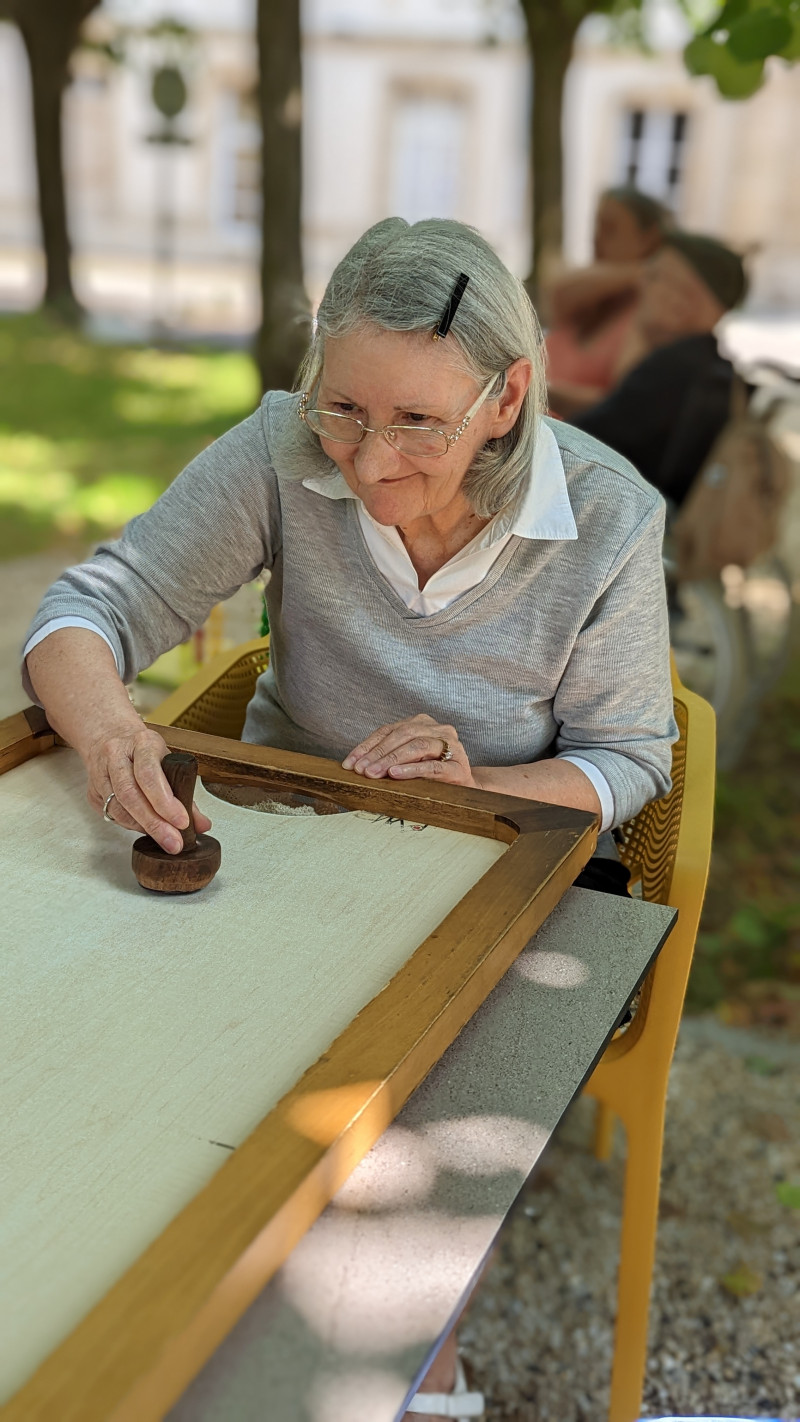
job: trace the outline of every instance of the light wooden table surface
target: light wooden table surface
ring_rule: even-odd
[[[673,909],[572,888],[397,1118],[169,1414],[169,1422],[394,1422],[462,1307],[505,1218],[562,1115],[578,1092],[675,920]],[[576,1221],[576,1229],[592,1229],[588,1219]]]
[[[168,745],[194,752],[208,776],[253,781],[258,795],[272,787],[280,810],[300,808],[300,815],[254,813],[198,791],[224,846],[222,871],[202,896],[147,896],[134,882],[129,836],[92,813],[85,798],[85,773],[75,752],[50,746],[52,734],[36,712],[11,717],[0,726],[0,800],[8,845],[3,900],[9,930],[1,1036],[6,1069],[6,1175],[0,1272],[14,1302],[0,1352],[0,1398],[4,1417],[29,1422],[156,1422],[263,1287],[526,943],[590,854],[597,833],[592,815],[448,786],[369,784],[334,763],[167,728]],[[349,814],[316,814],[309,805],[285,805],[298,789],[348,807]]]

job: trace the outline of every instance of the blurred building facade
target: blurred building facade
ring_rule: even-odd
[[[232,331],[257,324],[258,154],[253,0],[135,0],[108,0],[91,22],[100,38],[117,26],[131,27],[125,62],[116,66],[91,49],[78,52],[66,101],[66,167],[78,289],[90,308],[137,312],[167,301],[177,324]],[[358,234],[385,214],[454,216],[480,228],[515,271],[526,274],[530,248],[528,149],[529,69],[521,16],[514,0],[307,0],[304,12],[304,251],[309,291],[317,298],[334,264]],[[566,255],[572,262],[588,259],[596,195],[607,185],[629,180],[671,204],[681,224],[720,236],[753,255],[755,308],[800,307],[800,73],[774,61],[765,87],[745,104],[721,101],[709,80],[690,79],[681,63],[682,23],[667,0],[653,0],[650,55],[612,43],[604,20],[585,23],[568,80],[564,127]],[[16,30],[0,23],[0,124],[6,154],[0,168],[0,300],[26,305],[37,298],[38,236],[26,59]],[[159,120],[150,98],[150,77],[160,57],[158,41],[144,37],[146,27],[165,14],[183,21],[193,31],[180,53],[191,97],[176,126],[184,142],[167,149],[151,141]],[[156,221],[167,202],[176,259],[167,294],[152,273]]]

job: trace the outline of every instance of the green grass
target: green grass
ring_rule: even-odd
[[[243,352],[177,351],[142,347],[95,345],[84,337],[38,314],[0,317],[0,556],[7,559],[42,550],[65,538],[100,537],[117,531],[129,518],[149,507],[182,468],[204,447],[255,408],[260,393],[253,361]]]
[[[795,1006],[800,978],[800,693],[800,637],[796,628],[793,649],[787,671],[762,706],[759,726],[735,771],[719,775],[712,866],[687,998],[689,1010],[713,1007],[725,999],[740,1009],[745,1022],[749,1013],[758,1021],[758,995],[783,996],[784,1015],[800,1023]],[[769,1011],[779,1017],[774,1001]]]

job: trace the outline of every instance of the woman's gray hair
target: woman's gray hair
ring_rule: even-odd
[[[530,470],[540,416],[546,405],[542,337],[537,318],[525,289],[476,230],[453,220],[429,219],[410,225],[401,218],[389,218],[373,226],[355,243],[333,272],[319,307],[312,342],[300,369],[296,387],[312,393],[321,375],[326,337],[340,337],[367,325],[398,332],[434,332],[460,273],[467,274],[469,281],[446,340],[448,354],[482,386],[497,374],[497,394],[501,393],[508,367],[521,356],[532,361],[533,377],[515,425],[505,436],[487,442],[475,457],[464,479],[463,490],[478,516],[490,517],[513,502]]]

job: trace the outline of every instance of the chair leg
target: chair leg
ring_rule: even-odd
[[[628,1149],[625,1178],[614,1352],[609,1413],[609,1422],[634,1422],[640,1415],[646,1361],[650,1294],[656,1241],[663,1129],[663,1108],[647,1115],[641,1114],[628,1124]]]
[[[593,1153],[598,1161],[608,1161],[612,1154],[614,1129],[616,1118],[614,1113],[605,1102],[597,1099],[596,1103],[593,1138]]]

